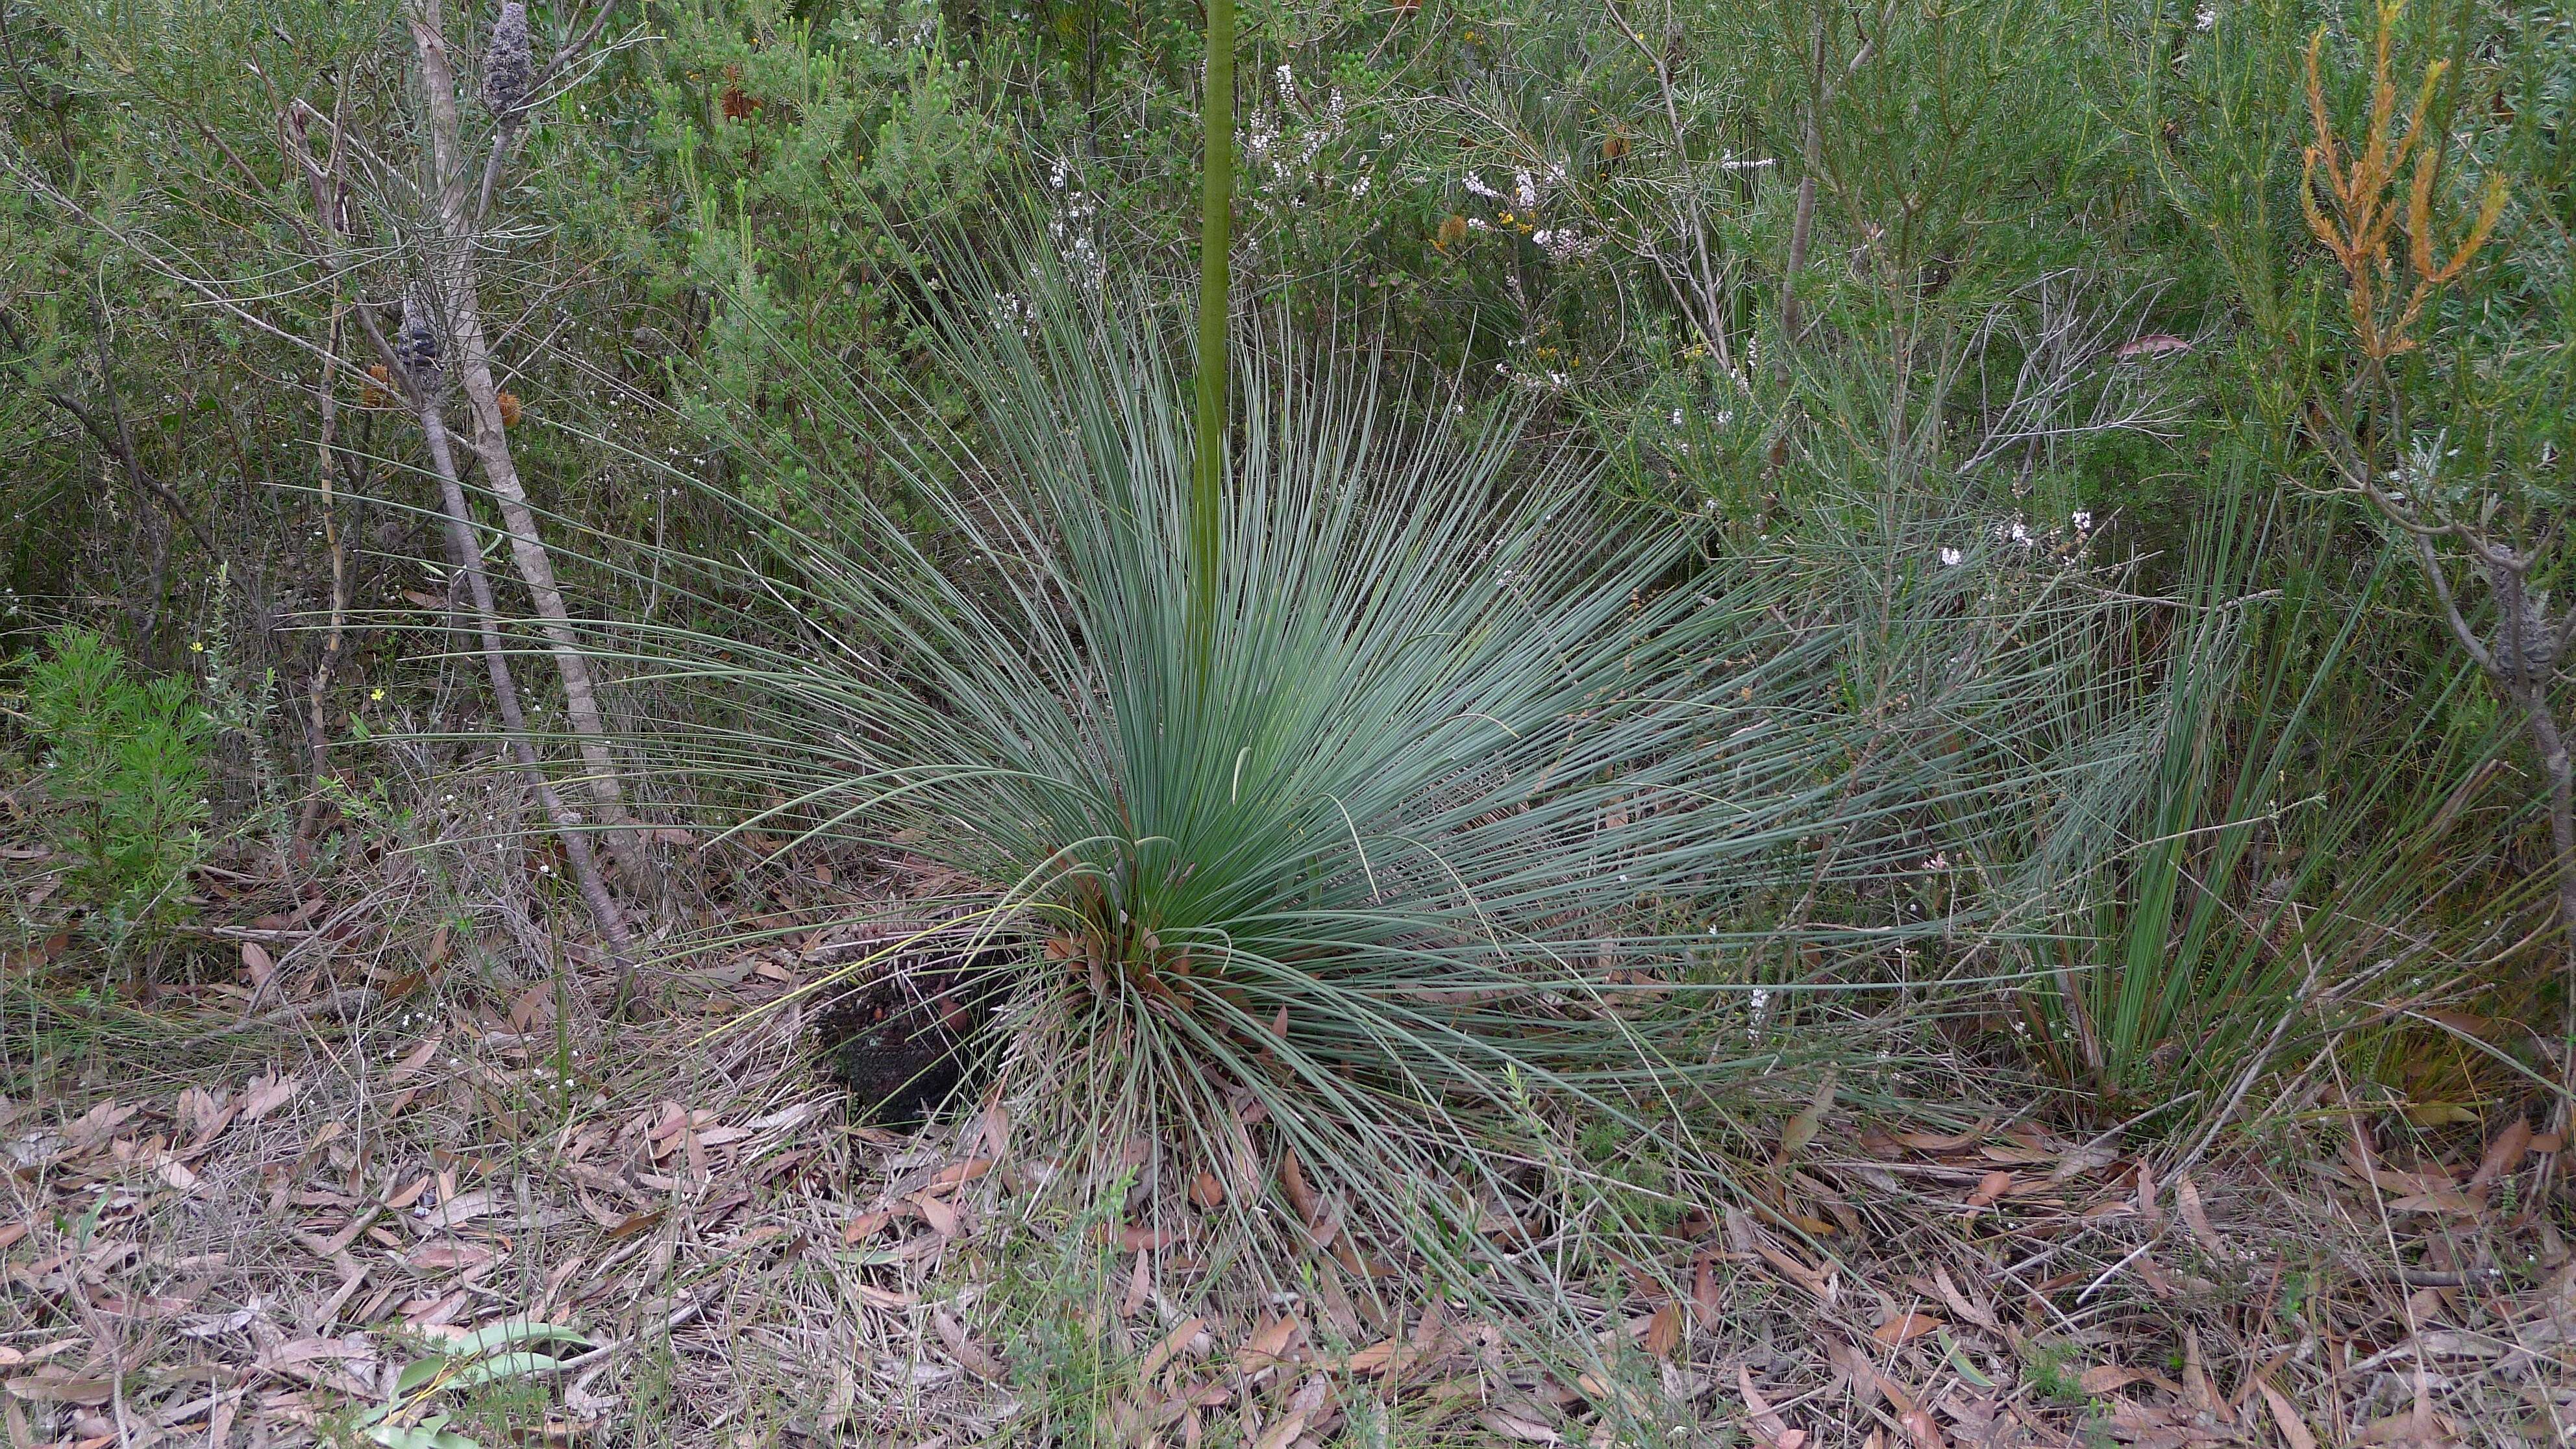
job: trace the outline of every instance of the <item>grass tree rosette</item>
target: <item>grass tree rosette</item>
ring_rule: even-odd
[[[2043,710],[2099,605],[2067,592],[2004,600],[1972,570],[1890,563],[1861,611],[1819,610],[1817,562],[1707,559],[1689,519],[1607,521],[1586,460],[1530,441],[1514,420],[1462,423],[1446,399],[1396,392],[1379,358],[1296,344],[1283,328],[1249,330],[1212,628],[1202,653],[1194,636],[1192,367],[1176,317],[1134,295],[1086,294],[1038,272],[954,308],[940,332],[954,375],[974,380],[969,424],[928,436],[857,399],[848,422],[884,438],[934,536],[896,526],[866,489],[810,480],[757,572],[771,606],[729,636],[654,635],[641,651],[703,692],[658,731],[673,764],[708,792],[766,801],[737,822],[922,856],[973,885],[956,902],[958,944],[1007,941],[1004,1087],[1055,1150],[1115,1177],[1141,1137],[1188,1182],[1204,1172],[1252,1228],[1287,1151],[1368,1253],[1421,1254],[1467,1273],[1504,1251],[1491,1206],[1522,1191],[1523,1141],[1569,1110],[1654,1140],[1660,1180],[1642,1194],[1680,1205],[1724,1156],[1699,1142],[1705,1094],[1785,1061],[1722,1027],[1758,953],[1866,956],[1956,925],[1871,898],[1943,849],[1969,859],[2050,776]]]

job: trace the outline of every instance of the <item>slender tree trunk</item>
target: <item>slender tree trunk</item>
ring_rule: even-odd
[[[1800,324],[1795,285],[1803,271],[1811,244],[1817,192],[1817,171],[1821,163],[1821,107],[1825,104],[1825,24],[1820,16],[1814,34],[1811,65],[1811,92],[1806,105],[1802,142],[1802,166],[1781,292],[1780,325],[1784,350],[1780,365],[1786,366],[1785,344],[1794,340]]]
[[[2539,744],[2549,779],[2551,827],[2554,846],[2560,858],[2559,895],[2562,923],[2566,931],[2566,957],[2571,986],[2576,986],[2576,778],[2571,778],[2570,750],[2559,727],[2544,709],[2534,710],[2532,731]]]
[[[327,695],[341,655],[349,599],[346,549],[337,526],[335,436],[337,418],[336,359],[341,342],[344,308],[334,304],[320,383],[320,428],[316,462],[323,526],[332,582],[331,609],[321,655],[309,683],[307,734],[313,786],[299,817],[295,835],[299,842],[310,840],[325,805],[321,782],[329,773],[329,734],[326,713]]]
[[[461,387],[475,421],[474,447],[502,518],[516,568],[532,598],[564,686],[567,708],[586,767],[586,782],[624,876],[632,889],[658,894],[657,875],[624,803],[620,774],[612,752],[594,680],[539,533],[537,518],[521,483],[503,431],[498,395],[474,302],[474,280],[469,266],[459,269],[449,313]]]
[[[434,396],[414,396],[426,446],[441,489],[447,544],[453,565],[463,574],[475,609],[482,653],[510,750],[562,842],[579,891],[602,933],[618,980],[614,1014],[622,1014],[633,988],[632,947],[621,910],[606,888],[584,820],[550,783],[532,743],[499,625],[494,592],[482,562],[469,509],[439,406]]]
[[[2550,829],[2556,858],[2558,914],[2562,936],[2563,966],[2568,1003],[2562,1034],[2562,1092],[2558,1126],[2576,1125],[2576,766],[2572,766],[2568,742],[2549,706],[2546,678],[2516,690],[2527,713],[2528,727],[2548,781]]]
[[[487,485],[498,506],[514,564],[530,595],[564,687],[567,711],[586,767],[586,785],[630,889],[658,895],[658,875],[627,809],[596,686],[504,432],[488,341],[480,317],[478,280],[473,258],[474,230],[472,180],[465,162],[455,67],[447,48],[440,0],[415,0],[409,20],[422,71],[433,173],[436,243],[431,263],[446,330],[441,357],[454,372],[475,420],[473,443]]]

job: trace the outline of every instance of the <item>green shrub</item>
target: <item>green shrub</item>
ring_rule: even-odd
[[[48,791],[56,807],[50,817],[57,845],[76,860],[72,882],[79,898],[96,912],[111,939],[121,943],[142,927],[169,924],[185,915],[185,874],[205,853],[209,813],[207,749],[215,727],[181,676],[137,681],[120,652],[94,631],[66,626],[48,636],[46,657],[28,660],[26,721],[42,749]]]

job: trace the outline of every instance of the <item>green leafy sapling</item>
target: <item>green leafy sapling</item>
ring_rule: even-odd
[[[184,877],[205,852],[210,814],[207,752],[215,727],[184,677],[135,680],[120,652],[93,630],[65,626],[49,635],[44,655],[27,662],[27,723],[42,749],[56,845],[74,860],[73,883],[113,940],[122,943],[139,928],[169,924],[185,915]]]

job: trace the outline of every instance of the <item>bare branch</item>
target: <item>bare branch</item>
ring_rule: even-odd
[[[2165,437],[2182,424],[2183,408],[2152,364],[2124,362],[2121,352],[2141,342],[2139,326],[2122,320],[2145,313],[2153,304],[2155,289],[2145,289],[2112,302],[2086,300],[2087,275],[2072,269],[2046,274],[2021,289],[2017,301],[1994,309],[1980,326],[1976,342],[1984,414],[1991,420],[1961,470],[1973,471],[2018,448],[2123,430]],[[2013,382],[1998,405],[1983,362],[1998,334],[2015,341],[2020,360]],[[2089,395],[2091,405],[2078,416],[2069,415]]]
[[[107,456],[116,459],[131,488],[139,495],[156,501],[191,534],[210,555],[221,558],[225,554],[209,529],[185,505],[183,501],[143,464],[107,368],[106,331],[102,326],[97,336],[97,354],[110,416],[104,418],[69,392],[40,386],[22,362],[22,374],[42,397],[73,418]],[[5,331],[14,349],[29,351],[25,333],[6,312],[0,312],[0,331]]]
[[[2481,669],[2493,677],[2502,678],[2496,662],[2470,626],[2454,598],[2438,551],[2433,542],[2434,534],[2417,529],[2412,534],[2428,579],[2442,608],[2445,619],[2457,639]]]
[[[240,323],[319,359],[328,359],[327,349],[279,327],[230,294],[175,263],[136,234],[101,217],[56,188],[48,180],[24,167],[13,154],[4,156],[0,163],[34,194],[127,249],[153,269],[198,295],[207,303]]]

